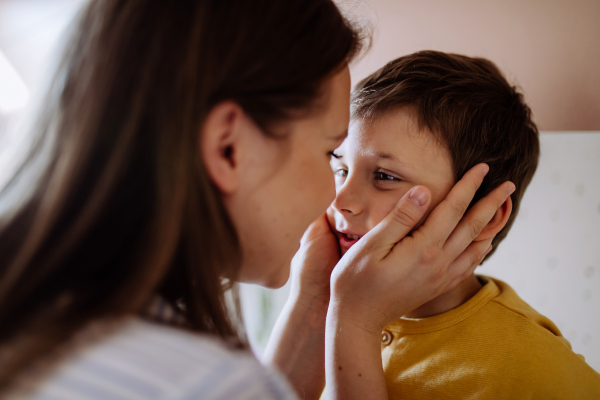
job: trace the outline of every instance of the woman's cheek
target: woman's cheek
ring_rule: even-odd
[[[314,220],[321,216],[327,211],[327,207],[332,203],[335,197],[335,186],[332,172],[328,163],[326,169],[320,167],[318,161],[314,159],[312,168],[299,171],[297,177],[303,177],[300,179],[294,179],[293,187],[288,188],[286,196],[290,199],[291,210],[290,211],[295,217],[293,218],[301,224],[298,228],[302,234]]]
[[[333,174],[330,168],[326,171],[325,180],[325,188],[324,192],[328,194],[325,198],[324,203],[323,211],[322,212],[326,210],[335,199],[336,195],[335,183],[335,179]]]
[[[315,204],[315,219],[319,216],[325,213],[330,204],[334,201],[336,193],[334,176],[331,170],[329,163],[324,164],[321,160],[314,162],[315,168],[312,175],[313,193]]]

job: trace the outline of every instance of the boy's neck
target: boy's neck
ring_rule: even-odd
[[[404,316],[408,318],[425,318],[430,317],[444,313],[458,307],[466,302],[476,294],[480,289],[483,286],[474,274],[449,291],[433,299]]]

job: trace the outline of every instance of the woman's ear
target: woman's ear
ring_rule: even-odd
[[[512,200],[510,196],[509,196],[499,209],[496,212],[492,219],[488,223],[482,231],[473,241],[480,241],[492,238],[502,230],[506,224],[511,214],[512,210]]]
[[[201,130],[200,149],[204,163],[210,178],[222,193],[230,194],[236,191],[240,182],[240,170],[239,166],[241,131],[245,115],[240,106],[234,102],[226,101],[215,106],[209,113],[205,120]]]

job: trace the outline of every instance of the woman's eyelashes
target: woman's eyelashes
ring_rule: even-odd
[[[335,159],[339,159],[342,157],[339,155],[335,154],[335,152],[333,151],[332,151],[328,152],[328,154],[329,156],[335,158]]]

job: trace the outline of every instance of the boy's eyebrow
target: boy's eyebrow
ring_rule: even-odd
[[[377,151],[372,153],[371,154],[371,155],[379,159],[389,159],[400,164],[401,164],[407,168],[412,169],[413,169],[411,165],[401,160],[394,155],[393,154],[381,151]]]

